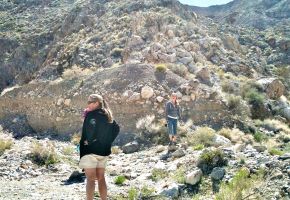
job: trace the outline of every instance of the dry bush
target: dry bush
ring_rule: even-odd
[[[177,131],[178,135],[182,137],[184,137],[188,135],[188,133],[192,132],[193,121],[192,120],[188,120],[184,123],[178,124]]]
[[[287,134],[290,134],[290,127],[285,123],[275,119],[267,119],[263,121],[260,121],[259,125],[271,130],[271,129],[273,130],[277,130],[282,131]]]
[[[112,154],[118,154],[122,152],[122,150],[117,146],[113,146],[111,149]]]
[[[77,133],[74,133],[71,137],[71,143],[75,144],[73,145],[78,145],[80,142],[81,137],[81,133],[75,132]]]
[[[221,84],[222,90],[224,92],[230,93],[234,93],[235,92],[235,88],[233,82],[232,84],[231,80],[227,80],[228,79],[224,80]]]
[[[218,134],[224,136],[226,138],[227,138],[232,141],[231,134],[231,132],[232,130],[228,128],[222,128],[221,130],[217,132]]]
[[[189,145],[195,146],[199,144],[202,144],[207,147],[210,146],[214,145],[215,134],[215,130],[212,129],[208,127],[198,127],[194,132],[194,133],[189,135],[188,137],[188,141]]]
[[[52,143],[47,144],[47,146],[43,146],[45,145],[38,143],[40,142],[36,142],[32,145],[32,149],[30,154],[29,157],[33,162],[39,165],[44,165],[48,166],[48,165],[57,163],[60,160],[58,155],[56,154],[55,149]]]
[[[249,117],[251,115],[250,108],[242,98],[241,96],[231,95],[233,94],[226,96],[227,104],[229,108],[232,112],[234,114],[239,118],[241,119],[245,119]]]
[[[155,116],[153,115],[148,115],[138,120],[136,124],[136,128],[140,131],[140,136],[148,141],[159,144],[164,144],[168,142],[167,129],[165,126],[165,124],[160,121],[155,120]]]
[[[179,64],[170,64],[169,66],[168,64],[168,69],[169,69],[174,73],[182,77],[186,77],[187,74],[189,74],[187,67],[183,65]]]
[[[69,156],[74,154],[75,150],[76,149],[72,146],[67,146],[62,149],[63,154]]]
[[[83,76],[87,76],[93,73],[94,71],[91,69],[86,68],[84,69],[79,67],[75,65],[71,68],[63,70],[65,71],[62,73],[62,77],[65,79],[69,79],[78,77]]]
[[[12,144],[12,140],[11,139],[5,140],[6,139],[1,139],[0,142],[0,156],[6,151],[4,150],[11,149]]]

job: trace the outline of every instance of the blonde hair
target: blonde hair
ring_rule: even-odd
[[[91,94],[88,99],[88,102],[97,102],[99,103],[99,107],[98,108],[102,109],[105,113],[108,118],[108,120],[111,124],[113,121],[113,116],[108,104],[101,95],[95,94]]]
[[[176,97],[175,102],[174,104],[177,105],[179,105],[179,103],[177,99],[178,98],[177,93],[173,92],[172,94],[171,92],[171,98],[174,97]]]

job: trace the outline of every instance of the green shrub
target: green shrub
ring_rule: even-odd
[[[116,57],[114,58],[118,58],[122,56],[123,49],[119,48],[114,48],[111,52],[111,56]]]
[[[4,153],[6,149],[10,149],[12,145],[12,140],[2,140],[1,138],[0,143],[0,156]]]
[[[162,179],[166,177],[168,177],[168,172],[162,169],[153,169],[151,173],[151,177],[150,177],[153,181],[157,181]]]
[[[128,196],[129,200],[133,200],[137,199],[138,193],[137,189],[135,187],[131,187],[128,191]]]
[[[260,86],[257,82],[250,80],[252,81],[246,81],[242,84],[240,92],[241,96],[245,99],[250,92],[251,94],[251,91],[254,91],[258,93],[262,92],[263,90],[261,86],[261,84]]]
[[[249,103],[253,105],[257,105],[257,104],[259,105],[264,104],[265,98],[265,96],[257,91],[256,89],[250,89],[245,95],[245,96]]]
[[[174,173],[173,178],[174,180],[181,184],[184,184],[185,182],[185,177],[186,179],[185,174],[186,170],[185,167],[179,167]]]
[[[63,148],[63,154],[66,155],[71,155],[75,152],[75,148],[72,146],[67,146]]]
[[[155,191],[155,189],[153,188],[151,188],[145,185],[145,186],[142,187],[140,191],[141,193],[141,197],[142,195],[141,199],[149,199]]]
[[[204,149],[204,145],[202,144],[196,144],[198,145],[193,146],[193,150],[200,150]]]
[[[233,93],[235,92],[235,88],[233,83],[229,80],[224,80],[221,85],[223,93],[224,92],[229,93]]]
[[[279,155],[279,156],[283,155],[283,152],[280,150],[273,148],[272,147],[269,151],[270,154],[273,155]]]
[[[188,137],[188,142],[189,144],[194,146],[202,144],[203,145],[206,147],[210,146],[214,144],[215,132],[214,130],[208,127],[198,127],[195,132],[189,136]]]
[[[240,96],[232,95],[228,95],[227,98],[227,104],[230,110],[231,108],[231,110],[239,108],[241,104],[242,98]]]
[[[60,160],[58,156],[55,151],[53,144],[49,143],[46,147],[38,142],[35,142],[32,147],[32,150],[29,156],[32,161],[37,164],[43,166],[41,165],[45,165],[48,166],[48,165],[57,163]]]
[[[226,183],[222,183],[220,189],[219,193],[217,193],[215,200],[239,200],[248,199],[247,196],[250,195],[251,199],[255,199],[259,198],[259,196],[258,192],[253,192],[255,186],[256,188],[258,184],[262,182],[262,179],[260,175],[250,177],[249,170],[244,168],[243,168],[238,171],[234,177],[228,184]]]
[[[197,166],[201,169],[203,173],[208,174],[211,172],[214,167],[219,167],[223,166],[227,164],[227,161],[224,154],[222,150],[218,149],[214,149],[216,150],[204,150],[200,156],[197,162]]]
[[[126,181],[126,177],[122,175],[121,176],[117,176],[114,180],[114,183],[117,185],[124,185],[122,184]]]
[[[166,64],[160,63],[161,64],[156,64],[155,67],[156,71],[160,72],[164,72],[168,69],[167,68]]]
[[[268,137],[263,133],[259,131],[257,131],[254,135],[254,140],[257,142],[262,143],[260,142],[264,141],[268,140]]]

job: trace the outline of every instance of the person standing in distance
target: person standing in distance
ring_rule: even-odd
[[[176,145],[177,129],[177,121],[181,119],[180,111],[180,107],[178,102],[177,99],[177,95],[176,93],[172,93],[171,95],[171,99],[167,102],[165,106],[167,126],[168,130],[169,138],[170,142],[169,145]]]
[[[111,153],[111,147],[113,142],[117,136],[120,129],[118,125],[113,118],[112,113],[108,105],[101,95],[95,94],[91,94],[88,99],[88,105],[86,111],[85,118],[83,124],[82,133],[80,143],[80,158],[79,167],[84,169],[87,181],[86,186],[86,194],[87,200],[93,200],[94,196],[95,188],[95,180],[97,179],[98,183],[98,187],[101,200],[107,200],[107,187],[105,179],[105,170],[106,164],[108,157]]]

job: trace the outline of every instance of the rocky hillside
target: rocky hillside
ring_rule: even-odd
[[[85,100],[91,92],[101,92],[109,101],[115,113],[116,118],[123,127],[123,132],[135,133],[137,120],[149,114],[155,114],[158,120],[163,117],[163,106],[170,92],[176,91],[180,97],[185,121],[189,119],[195,121],[196,125],[207,124],[217,129],[223,126],[237,126],[246,131],[252,129],[253,124],[245,122],[251,118],[264,119],[270,117],[282,117],[289,121],[289,103],[287,99],[289,85],[288,44],[274,39],[267,40],[257,32],[246,29],[236,29],[226,25],[220,25],[195,13],[175,0],[127,1],[78,1],[53,0],[44,2],[28,1],[5,1],[1,7],[1,58],[0,75],[2,92],[0,100],[0,118],[4,127],[14,132],[18,136],[31,132],[41,133],[45,132],[65,134],[79,131],[81,124],[81,111],[85,106]],[[255,98],[261,94],[261,102]]]
[[[290,10],[290,5],[288,0],[260,0],[256,1],[242,0],[234,0],[225,5],[215,6],[211,6],[207,8],[192,7],[192,10],[207,16],[214,18],[219,18],[219,21],[225,22],[236,25],[241,26],[245,25],[247,26],[251,26],[256,28],[263,29],[279,25],[285,25],[289,24]]]
[[[236,0],[224,6],[199,8],[185,6],[174,0],[44,0],[3,0],[0,6],[0,178],[0,199],[81,199],[84,195],[84,177],[78,172],[67,181],[72,171],[77,170],[78,154],[75,149],[82,125],[82,114],[89,93],[100,93],[107,99],[121,128],[121,133],[116,140],[108,166],[108,180],[110,199],[252,199],[289,199],[290,99],[289,0],[265,1]],[[178,145],[169,147],[164,118],[164,105],[172,91],[177,92],[182,109],[183,122],[179,127]]]

